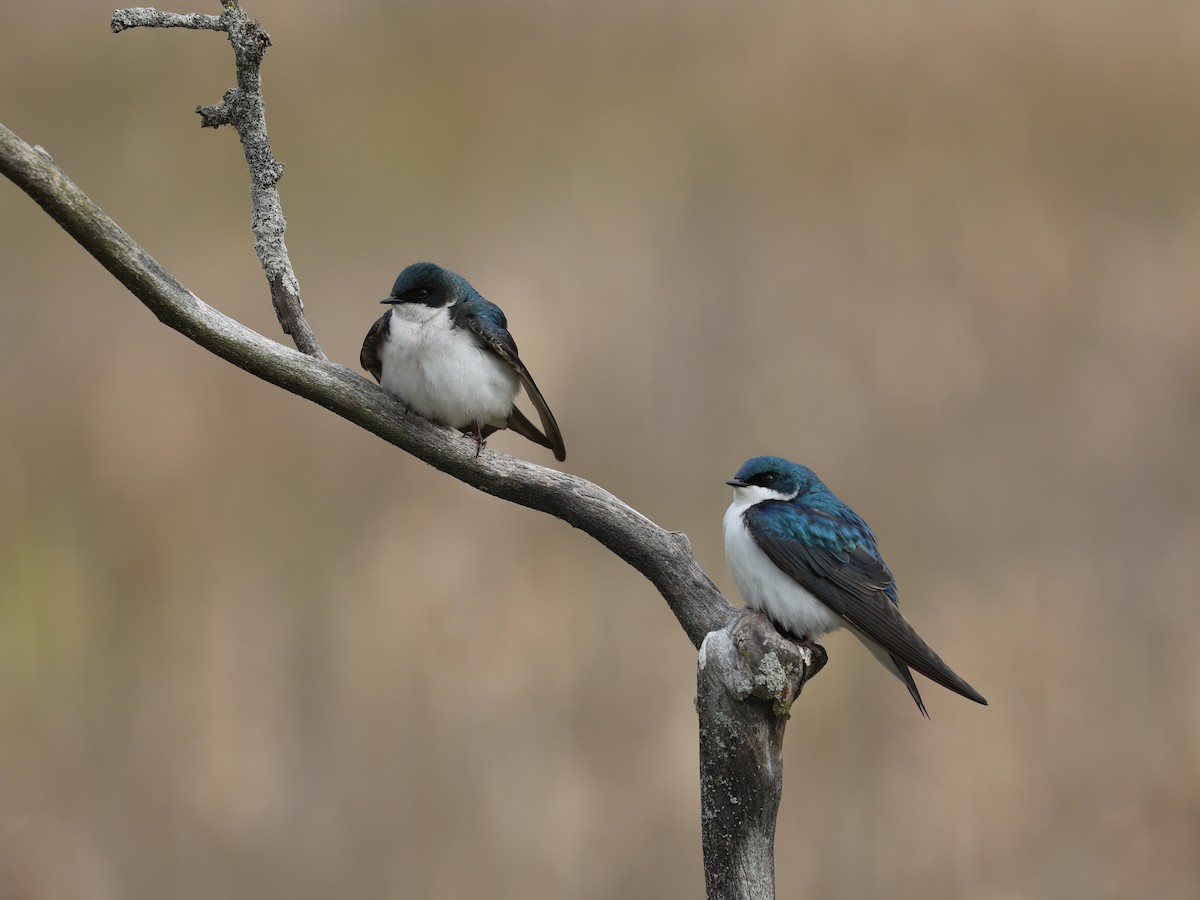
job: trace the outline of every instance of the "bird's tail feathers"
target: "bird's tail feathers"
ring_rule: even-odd
[[[895,673],[905,685],[922,714],[926,719],[930,718],[921,696],[909,669],[906,665],[895,657],[891,655],[890,660],[891,665],[884,664]]]
[[[549,438],[542,433],[515,405],[507,421],[507,427],[516,433],[538,444],[551,450],[555,449]]]
[[[537,410],[545,433],[543,435],[514,407],[514,416],[519,415],[526,425],[543,437],[545,441],[530,438],[552,450],[557,461],[565,461],[566,452],[562,436],[554,416],[532,377],[522,364],[516,370],[526,393]],[[513,419],[510,417],[510,428],[517,430],[511,423]]]
[[[930,718],[909,668],[910,665],[919,672],[938,684],[964,697],[980,704],[987,705],[986,699],[952,671],[926,646],[927,653],[939,664],[936,666],[924,661],[919,665],[909,660],[902,660],[852,627],[853,632],[884,667],[896,675],[906,687],[923,715]]]

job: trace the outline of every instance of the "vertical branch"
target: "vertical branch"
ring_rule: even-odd
[[[763,615],[743,610],[722,629],[708,634],[699,650],[697,704],[700,723],[700,762],[702,838],[708,900],[767,900],[774,897],[774,843],[776,822],[782,791],[782,746],[788,711],[805,683],[826,663],[825,651],[817,645],[801,648],[781,636]]]
[[[217,105],[196,107],[203,127],[234,126],[239,134],[251,178],[252,231],[255,237],[254,246],[270,286],[272,304],[284,332],[290,335],[300,352],[321,359],[326,358],[304,316],[298,281],[292,268],[284,239],[286,227],[277,185],[285,169],[273,156],[265,120],[265,106],[261,89],[261,64],[271,40],[260,24],[241,9],[238,0],[222,0],[223,11],[219,17],[196,14],[163,13],[151,8],[118,9],[112,16],[111,27],[115,34],[133,27],[176,27],[226,31],[235,56],[237,87],[229,89]]]

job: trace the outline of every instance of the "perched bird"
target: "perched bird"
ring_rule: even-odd
[[[521,359],[502,310],[482,297],[464,278],[433,263],[423,262],[408,266],[399,274],[388,297],[380,302],[392,308],[374,323],[363,342],[359,363],[388,391],[421,416],[461,430],[476,437],[477,455],[485,437],[506,427],[551,450],[559,462],[565,459],[565,446],[553,414]],[[538,413],[542,426],[541,432],[513,403],[522,385]]]
[[[950,690],[985,706],[987,701],[939,658],[899,612],[896,585],[876,546],[875,536],[864,520],[832,493],[809,468],[778,457],[760,456],[747,461],[728,484],[734,488],[734,499],[724,516],[724,537],[728,567],[748,606],[767,615],[777,627],[800,642],[812,642],[843,625],[855,634],[880,662],[904,683],[923,715],[929,716],[910,672],[910,667]]]

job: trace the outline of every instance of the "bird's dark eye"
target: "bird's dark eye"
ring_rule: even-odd
[[[768,486],[774,483],[777,479],[775,474],[770,472],[763,473],[760,473],[752,478],[751,482],[760,486]]]
[[[418,288],[415,292],[417,297],[422,299],[428,297],[430,291],[426,288]]]

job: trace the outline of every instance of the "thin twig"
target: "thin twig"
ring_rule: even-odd
[[[221,16],[166,13],[150,8],[137,8],[114,11],[110,26],[115,33],[134,27],[177,27],[226,31],[235,56],[237,87],[229,89],[217,105],[196,107],[203,127],[235,126],[240,138],[251,177],[251,229],[255,237],[254,246],[270,287],[272,304],[283,331],[291,336],[300,352],[322,359],[326,357],[304,316],[298,281],[294,273],[285,243],[286,220],[283,214],[277,185],[285,169],[273,156],[265,119],[265,106],[261,90],[261,64],[271,39],[257,21],[247,15],[236,0],[224,0]]]
[[[143,27],[165,28],[174,27],[203,30],[224,30],[219,16],[195,13],[185,14],[163,12],[147,7],[116,10],[112,15],[111,29],[115,34],[130,28]]]

